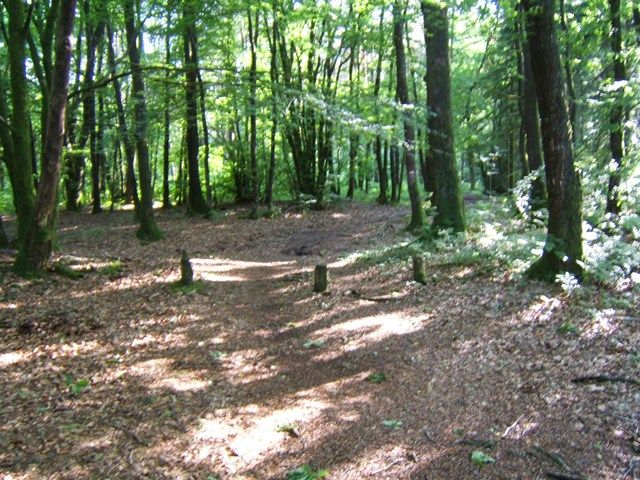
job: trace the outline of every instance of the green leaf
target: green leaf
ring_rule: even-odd
[[[487,455],[483,452],[479,450],[474,450],[471,455],[471,461],[475,464],[480,466],[484,466],[490,464],[495,463],[495,459]]]
[[[373,373],[368,376],[367,376],[365,380],[371,383],[378,384],[384,382],[387,378],[385,374],[380,372],[375,372],[377,373]]]
[[[315,471],[308,465],[303,465],[292,470],[287,473],[287,480],[317,480],[328,477],[329,473],[328,470],[323,469]]]
[[[391,419],[387,420],[383,420],[382,424],[386,427],[395,430],[401,428],[402,424],[404,423],[400,420],[394,419]]]
[[[307,349],[316,348],[320,348],[324,346],[326,341],[322,340],[307,340],[303,342],[302,346]]]

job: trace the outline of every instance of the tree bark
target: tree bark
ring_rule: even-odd
[[[58,201],[58,189],[61,167],[61,161],[64,135],[65,115],[72,48],[71,38],[76,10],[76,0],[62,0],[56,36],[56,55],[52,75],[46,129],[46,141],[43,152],[41,180],[39,184],[34,215],[24,243],[19,247],[15,265],[17,271],[24,274],[37,273],[43,270],[51,254],[52,243],[55,231],[55,223]]]
[[[610,139],[611,161],[608,165],[609,176],[606,212],[618,215],[621,210],[619,191],[621,179],[621,170],[624,154],[624,130],[623,123],[625,114],[624,99],[624,85],[627,78],[622,49],[622,29],[620,7],[620,0],[609,0],[611,31],[611,47],[613,55],[613,69],[614,95],[613,104],[610,114]]]
[[[465,226],[459,179],[455,161],[452,119],[450,63],[449,52],[449,28],[447,7],[435,0],[421,1],[424,26],[427,72],[425,78],[427,93],[427,105],[429,113],[427,124],[429,134],[428,175],[432,178],[433,192],[431,200],[436,212],[433,223],[435,229],[452,229],[456,232],[464,231]]]
[[[251,8],[248,9],[248,20],[250,51],[251,60],[249,72],[249,86],[250,90],[249,95],[250,133],[250,160],[252,208],[249,217],[254,219],[258,217],[259,189],[258,167],[257,154],[257,102],[256,98],[257,94],[257,59],[256,46],[258,39],[259,27],[258,22],[260,13],[256,12],[255,18],[252,18]]]
[[[124,0],[124,11],[127,42],[127,53],[131,67],[132,91],[132,100],[134,104],[134,114],[135,122],[133,133],[136,145],[141,194],[138,215],[140,226],[136,234],[141,239],[147,241],[153,241],[161,239],[163,235],[156,223],[153,210],[153,192],[151,182],[151,174],[149,162],[147,116],[146,106],[145,89],[140,62],[139,34],[134,11],[134,0]]]
[[[134,203],[136,212],[139,211],[140,200],[138,195],[137,182],[135,172],[135,142],[132,135],[127,126],[126,118],[120,83],[116,75],[116,71],[114,45],[114,36],[110,25],[107,25],[108,41],[107,57],[110,73],[113,79],[112,81],[116,106],[118,122],[118,131],[124,148],[125,158],[125,190],[124,195],[126,201]]]
[[[8,17],[8,36],[7,51],[9,59],[10,87],[12,106],[11,117],[11,133],[14,156],[10,159],[11,167],[8,172],[12,178],[12,182],[17,221],[17,243],[20,249],[25,240],[32,221],[35,207],[35,191],[33,181],[33,170],[32,165],[28,84],[25,67],[27,26],[26,22],[27,16],[25,3],[20,0],[9,0],[5,1]]]
[[[265,201],[268,211],[271,211],[273,200],[273,192],[276,164],[276,139],[278,128],[278,92],[277,84],[279,80],[277,56],[278,27],[277,6],[276,1],[274,1],[272,10],[273,20],[271,37],[269,35],[270,51],[270,74],[272,102],[271,107],[271,120],[269,168],[268,172],[265,196]]]
[[[528,44],[531,54],[531,63],[535,82],[541,121],[541,128],[549,206],[549,215],[547,239],[542,257],[529,268],[528,276],[553,282],[557,273],[568,272],[581,277],[582,239],[581,190],[578,176],[574,167],[569,110],[566,85],[564,80],[554,19],[555,0],[524,0]]]
[[[186,127],[186,139],[188,170],[188,190],[187,203],[188,211],[192,214],[207,214],[210,209],[202,194],[199,170],[199,152],[198,119],[196,90],[198,65],[197,50],[197,41],[195,29],[195,7],[191,1],[186,1],[184,7],[183,18],[184,22],[183,41],[184,45],[185,71]]]
[[[171,207],[169,176],[170,158],[170,113],[169,108],[170,96],[168,92],[169,86],[169,77],[170,73],[168,69],[165,74],[165,88],[168,90],[165,93],[165,103],[163,115],[164,119],[163,144],[163,208],[168,209]],[[171,9],[167,6],[166,18],[167,26],[167,31],[165,34],[165,63],[169,66],[171,61],[170,36],[168,30],[171,23]]]
[[[537,97],[531,64],[531,57],[529,46],[522,35],[519,42],[521,54],[522,95],[521,122],[524,133],[525,150],[527,161],[527,174],[534,172],[542,167],[543,161],[540,127],[540,120],[537,103]],[[541,177],[536,177],[532,182],[530,194],[530,206],[535,209],[546,207],[546,198],[544,184]],[[522,31],[520,24],[520,14],[518,20],[518,32]]]
[[[396,93],[403,110],[402,114],[404,134],[404,154],[407,173],[407,183],[411,206],[411,220],[406,230],[418,232],[424,228],[425,222],[425,217],[417,180],[417,173],[415,159],[415,133],[411,114],[406,72],[406,61],[404,43],[404,30],[403,7],[400,0],[396,0],[393,6],[393,36],[396,60]]]

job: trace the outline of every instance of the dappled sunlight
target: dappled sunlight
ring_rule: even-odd
[[[276,267],[284,267],[292,265],[295,262],[254,262],[234,260],[225,258],[213,258],[209,259],[199,258],[192,258],[191,262],[195,274],[204,280],[214,282],[236,282],[245,281],[248,279],[247,275],[240,273],[246,270],[260,268],[265,269]]]
[[[374,315],[346,321],[315,332],[314,337],[321,338],[334,338],[342,340],[342,344],[329,350],[318,353],[315,358],[327,360],[336,357],[342,353],[364,348],[370,345],[394,336],[401,336],[416,332],[421,329],[430,317],[424,314],[415,316],[400,312]]]
[[[15,351],[11,352],[0,354],[0,368],[4,368],[20,363],[25,362],[29,360],[30,354],[24,351]]]
[[[553,319],[554,313],[562,307],[562,301],[558,298],[541,295],[536,302],[532,303],[525,311],[521,312],[517,315],[512,316],[509,322],[512,325],[521,325],[524,323],[541,324],[546,323]]]
[[[212,384],[211,379],[205,379],[208,375],[208,370],[179,370],[174,368],[172,360],[168,358],[157,358],[154,359],[142,361],[128,367],[125,373],[139,378],[145,382],[151,389],[169,389],[178,392],[203,390]]]

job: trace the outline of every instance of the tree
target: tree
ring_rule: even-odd
[[[116,68],[114,45],[114,37],[111,26],[108,23],[107,28],[108,40],[107,59],[110,73],[112,77],[112,82],[117,113],[118,125],[118,132],[122,143],[124,147],[125,159],[126,163],[125,170],[125,200],[133,202],[136,212],[139,212],[140,201],[138,193],[135,171],[135,142],[127,125],[124,102],[123,101],[120,82],[117,75]]]
[[[624,154],[624,129],[623,122],[625,114],[624,99],[624,91],[627,78],[622,49],[622,29],[620,7],[620,0],[609,0],[611,31],[611,48],[613,56],[613,84],[615,91],[610,117],[610,137],[611,161],[608,166],[609,170],[609,177],[606,208],[607,213],[619,214],[621,209],[619,195],[619,190],[621,178],[621,170]]]
[[[523,0],[524,6],[528,46],[531,53],[531,62],[535,83],[541,122],[541,128],[548,196],[549,214],[547,238],[542,257],[529,267],[528,272],[529,277],[552,281],[558,273],[569,272],[578,276],[582,276],[582,223],[580,182],[574,167],[567,88],[564,80],[554,19],[555,0]]]
[[[424,228],[425,218],[417,180],[417,172],[415,158],[415,135],[411,113],[406,73],[406,60],[404,46],[404,26],[403,9],[400,0],[396,0],[393,7],[394,30],[393,36],[396,58],[396,93],[402,108],[402,115],[404,135],[404,155],[407,174],[407,183],[411,204],[411,219],[407,229],[411,231],[419,231]]]
[[[55,231],[54,225],[58,203],[58,188],[60,176],[69,73],[72,54],[72,46],[71,37],[73,30],[76,6],[76,0],[61,0],[56,37],[55,58],[48,101],[46,131],[42,162],[42,172],[38,188],[34,216],[24,242],[20,244],[16,261],[16,270],[21,273],[36,273],[42,271],[51,254],[52,243]]]
[[[13,197],[17,219],[17,243],[18,249],[22,249],[32,222],[35,208],[35,192],[33,180],[31,133],[29,118],[29,95],[25,64],[26,56],[26,40],[28,24],[26,4],[20,0],[8,0],[5,2],[8,16],[8,27],[7,50],[9,61],[11,104],[11,156],[5,156],[13,190]]]
[[[198,119],[197,100],[196,91],[198,71],[197,40],[195,22],[195,6],[192,0],[187,0],[184,4],[183,19],[184,23],[183,40],[185,64],[186,131],[186,139],[188,174],[188,189],[187,204],[189,212],[193,214],[207,214],[210,208],[204,198],[202,191],[199,170],[199,152]]]
[[[521,122],[524,138],[526,157],[525,175],[536,171],[543,166],[543,159],[540,130],[540,120],[538,111],[536,90],[531,63],[531,57],[528,44],[520,37],[518,43],[521,55],[519,57],[521,63],[520,70],[522,77]],[[537,176],[533,181],[530,196],[530,203],[532,208],[539,208],[545,206],[545,194],[543,180]],[[522,12],[520,8],[516,24],[520,27]]]
[[[136,145],[141,194],[138,214],[140,225],[136,235],[141,239],[147,241],[153,241],[161,239],[163,235],[156,223],[153,211],[153,192],[151,182],[151,172],[149,162],[147,117],[145,91],[144,83],[140,61],[139,32],[136,26],[136,20],[133,0],[125,0],[124,5],[125,24],[127,44],[127,53],[131,67],[132,89],[132,100],[134,104],[134,112],[135,124],[133,130],[133,135]]]
[[[247,14],[248,19],[249,39],[251,60],[249,72],[249,106],[250,128],[250,163],[252,194],[252,209],[249,217],[254,219],[258,217],[259,187],[257,151],[257,102],[256,98],[257,94],[257,55],[256,51],[259,31],[259,10],[256,8],[255,18],[253,18],[252,8],[249,8]]]
[[[421,1],[424,27],[427,72],[425,78],[427,93],[429,148],[427,163],[428,174],[432,179],[433,188],[432,203],[436,211],[433,223],[435,229],[452,229],[457,232],[464,231],[465,226],[459,180],[455,162],[451,99],[451,83],[449,49],[449,28],[447,6],[435,0]]]

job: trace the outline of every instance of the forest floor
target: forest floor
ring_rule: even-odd
[[[327,469],[331,479],[611,479],[640,477],[640,387],[628,381],[640,378],[640,336],[637,310],[602,308],[607,292],[594,289],[587,299],[591,313],[556,286],[524,282],[503,271],[482,269],[480,263],[429,265],[427,286],[412,283],[409,262],[363,262],[354,254],[403,240],[407,212],[404,208],[344,203],[322,212],[287,211],[275,219],[246,220],[242,208],[232,208],[215,221],[187,217],[180,211],[157,212],[166,240],[146,245],[135,240],[132,213],[61,214],[59,246],[65,260],[87,271],[81,280],[55,275],[29,282],[10,274],[10,254],[0,257],[0,479],[285,479],[294,468]],[[177,288],[180,248],[189,251],[198,281],[192,289]],[[314,294],[311,286],[313,265],[328,262],[331,282],[329,294]],[[574,380],[588,375],[609,375],[609,379]],[[300,474],[289,479],[314,479]]]

